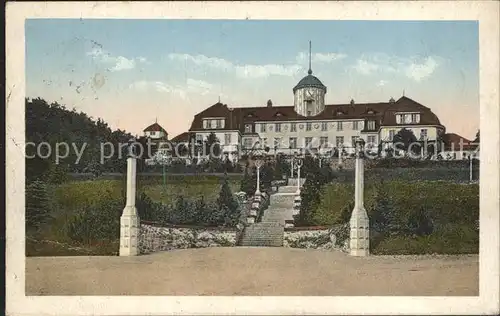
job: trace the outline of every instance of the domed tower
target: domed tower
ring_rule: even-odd
[[[325,107],[325,95],[327,92],[326,86],[316,77],[312,75],[311,62],[311,43],[310,41],[309,60],[309,66],[308,75],[301,79],[297,85],[293,88],[294,98],[294,108],[297,113],[303,116],[313,116],[317,115],[323,111]]]

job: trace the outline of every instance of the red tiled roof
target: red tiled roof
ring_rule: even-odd
[[[460,150],[460,144],[462,144],[464,150],[476,149],[476,144],[475,144],[471,141],[457,134],[453,133],[448,133],[443,135],[443,141],[445,145],[445,149],[447,150],[451,150],[452,149],[456,151],[456,150]]]
[[[184,132],[180,134],[171,139],[171,142],[175,143],[184,142],[188,142],[189,138],[189,132]]]
[[[157,132],[161,132],[159,131],[166,133],[165,129],[162,128],[159,124],[155,122],[155,123],[147,127],[142,131],[147,132],[153,132],[151,131]]]
[[[226,118],[226,122],[224,130],[239,130],[243,132],[245,123],[252,123],[258,121],[294,121],[317,120],[373,118],[376,122],[377,129],[380,125],[397,125],[394,113],[404,111],[418,111],[421,116],[420,123],[413,125],[437,125],[442,126],[437,116],[428,108],[406,97],[402,97],[394,102],[369,103],[351,104],[335,104],[325,105],[325,110],[316,116],[306,117],[296,113],[293,106],[279,106],[243,107],[229,108],[226,104],[216,103],[203,111],[195,115],[189,131],[200,130],[204,129],[202,119],[210,117],[222,117]]]

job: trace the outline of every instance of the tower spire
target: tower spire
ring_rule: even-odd
[[[311,75],[312,73],[311,63],[312,55],[311,50],[312,52],[311,45],[311,41],[309,41],[309,67],[308,74]]]

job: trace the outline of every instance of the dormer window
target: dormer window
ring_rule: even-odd
[[[245,133],[252,133],[253,127],[252,129],[252,124],[245,124]]]
[[[375,121],[373,120],[369,120],[367,123],[367,129],[370,130],[375,130]]]
[[[370,109],[368,109],[367,112],[367,114],[374,114],[375,113],[374,110]]]
[[[420,113],[399,113],[397,114],[396,115],[396,123],[399,124],[416,124],[420,123]]]
[[[391,97],[389,101],[389,103],[395,103],[395,102],[394,98]]]

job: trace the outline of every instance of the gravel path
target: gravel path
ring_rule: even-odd
[[[135,257],[30,257],[26,259],[26,295],[267,295],[289,295],[296,296],[319,295],[323,296],[344,295],[407,295],[411,296],[426,295],[479,295],[478,255],[454,256],[388,256],[352,257],[337,251],[308,250],[284,248],[237,248],[214,248],[179,250]]]

